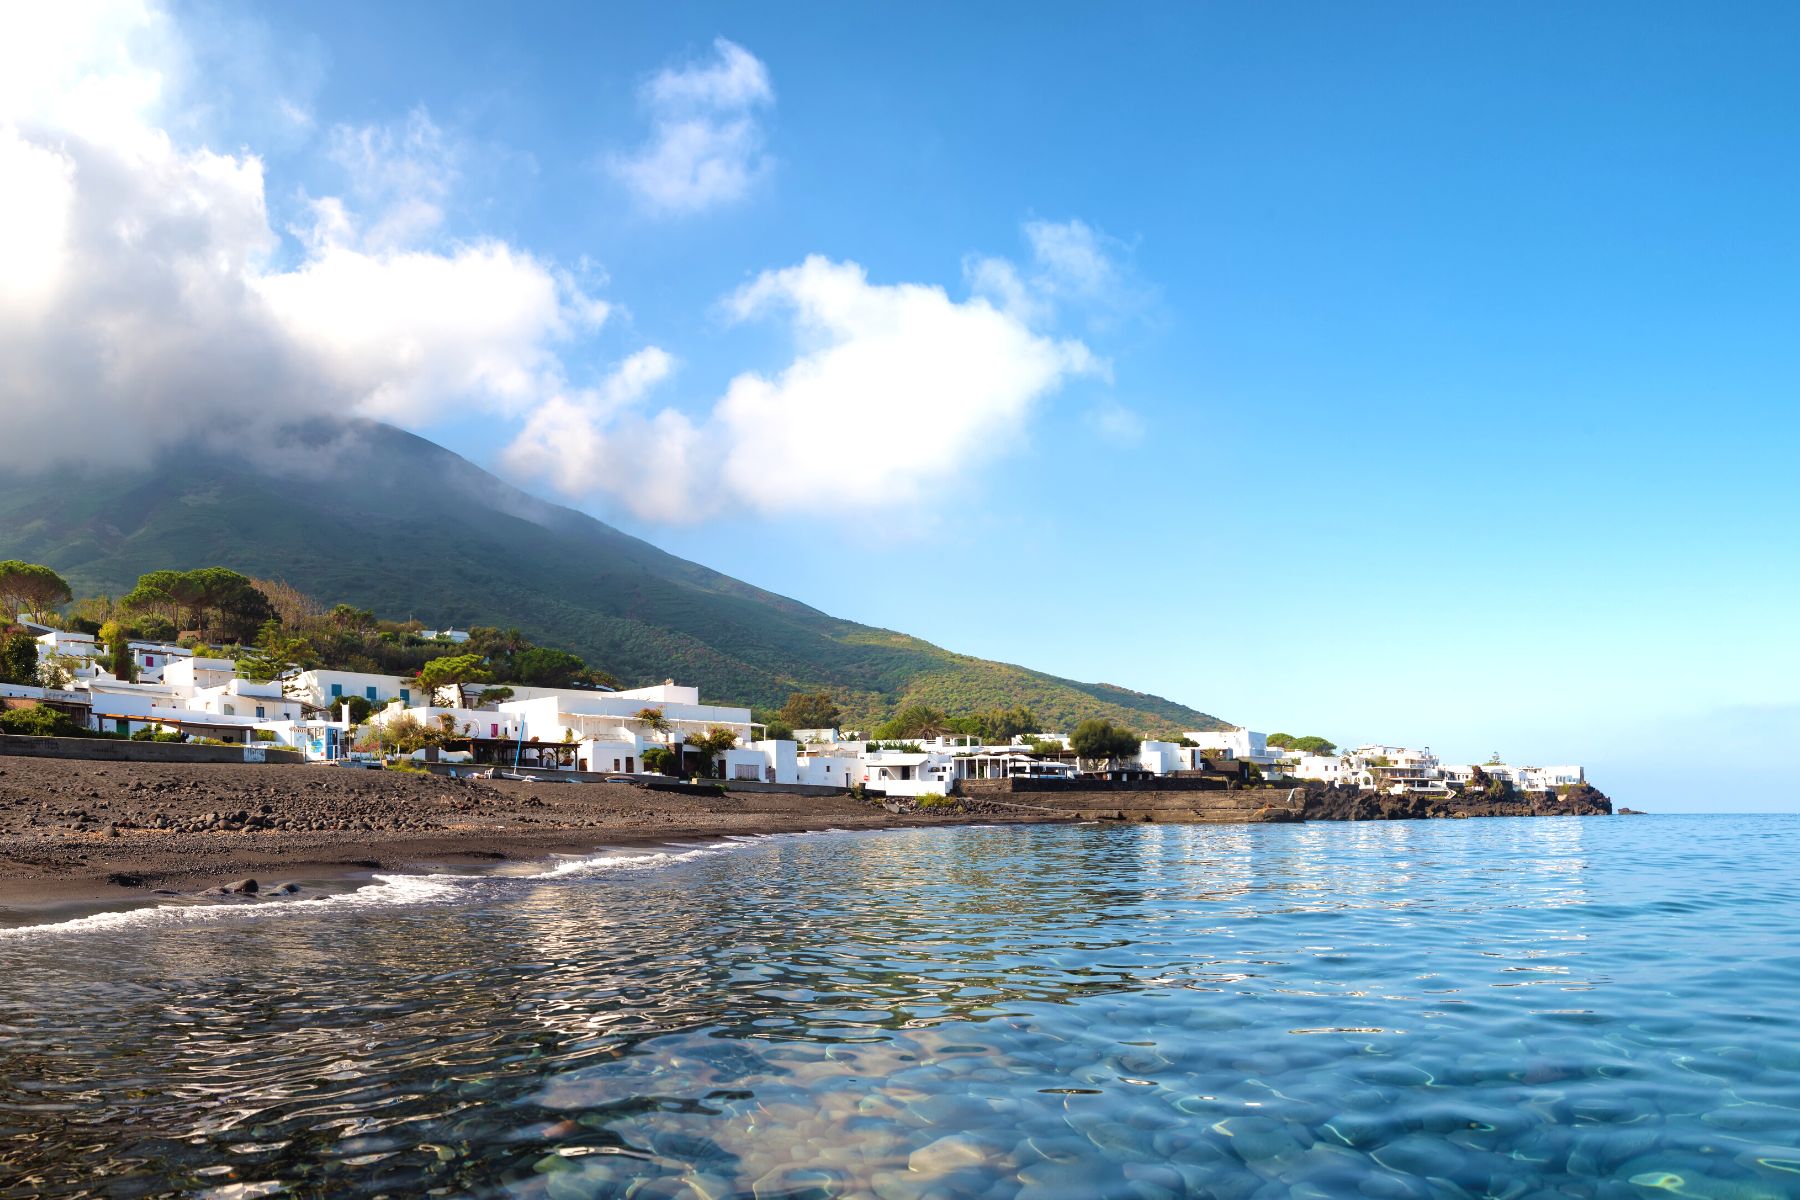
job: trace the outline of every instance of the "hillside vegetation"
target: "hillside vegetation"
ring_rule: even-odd
[[[0,556],[49,564],[80,593],[124,594],[147,571],[220,565],[253,577],[285,580],[312,596],[357,606],[391,619],[419,618],[437,626],[516,628],[536,644],[567,649],[630,687],[672,678],[699,686],[708,699],[773,709],[793,693],[826,690],[837,697],[848,725],[870,727],[908,704],[924,704],[953,715],[1023,704],[1048,727],[1071,728],[1085,718],[1107,718],[1147,733],[1223,728],[1222,721],[1176,702],[1105,684],[1080,683],[1016,666],[951,653],[920,639],[843,620],[666,553],[585,515],[529,497],[437,445],[385,425],[358,422],[313,430],[283,445],[280,463],[258,463],[252,455],[191,447],[169,462],[133,471],[0,479]]]

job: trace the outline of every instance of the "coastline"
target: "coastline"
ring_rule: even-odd
[[[247,879],[256,879],[260,895],[283,883],[298,883],[307,895],[378,872],[489,869],[609,850],[768,834],[1002,822],[1039,823],[1049,818],[1006,811],[890,814],[878,804],[849,797],[749,791],[700,796],[655,792],[623,784],[459,780],[397,772],[287,766],[133,763],[0,757],[0,924],[72,909],[140,904],[175,898],[201,898]]]
[[[611,783],[562,783],[452,778],[403,772],[283,765],[131,762],[0,756],[0,926],[57,914],[179,900],[249,900],[293,884],[304,897],[366,883],[374,873],[478,873],[618,850],[774,834],[972,824],[1036,824],[1098,819],[1141,821],[1381,820],[1481,816],[1595,815],[1612,812],[1609,801],[1507,803],[1383,797],[1326,787],[1227,792],[1022,794],[968,799],[955,808],[891,814],[877,801],[773,791],[686,794]],[[255,896],[230,892],[246,880],[256,880]]]

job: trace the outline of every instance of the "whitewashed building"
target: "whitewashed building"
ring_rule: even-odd
[[[1266,734],[1241,728],[1222,731],[1190,731],[1183,734],[1184,739],[1194,744],[1190,749],[1224,751],[1232,758],[1254,763],[1261,767],[1274,766],[1280,758],[1268,750]]]
[[[186,700],[187,706],[198,711],[229,717],[250,717],[254,722],[295,721],[303,717],[304,707],[300,699],[285,695],[280,681],[258,682],[234,677],[219,685],[196,690]]]
[[[411,706],[417,685],[409,678],[394,675],[318,669],[299,673],[290,680],[292,694],[317,708],[336,708],[340,701],[353,697],[359,697],[378,707],[395,700]]]
[[[796,756],[796,782],[809,785],[848,788],[855,786],[860,780],[862,759],[855,753],[826,752],[822,753],[801,753]]]
[[[1470,786],[1477,769],[1490,778],[1511,783],[1517,790],[1547,792],[1585,782],[1585,770],[1580,764],[1570,764],[1547,766],[1517,766],[1490,763],[1450,765],[1443,768],[1446,779],[1460,786]]]

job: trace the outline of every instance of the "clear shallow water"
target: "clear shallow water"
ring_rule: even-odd
[[[1238,828],[1191,826],[965,829],[779,838],[694,854],[576,865],[532,879],[404,878],[319,904],[103,917],[50,930],[0,931],[0,1195],[362,1195],[892,1197],[1773,1197],[1800,1196],[1800,817],[1485,820]]]

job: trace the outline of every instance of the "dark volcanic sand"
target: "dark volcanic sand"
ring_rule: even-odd
[[[156,891],[194,892],[252,877],[260,882],[340,876],[360,871],[536,859],[606,847],[715,836],[956,822],[967,814],[897,818],[873,803],[837,796],[737,792],[703,797],[652,792],[622,784],[574,784],[450,779],[397,772],[310,766],[91,762],[0,756],[0,911],[76,902],[150,899]]]

